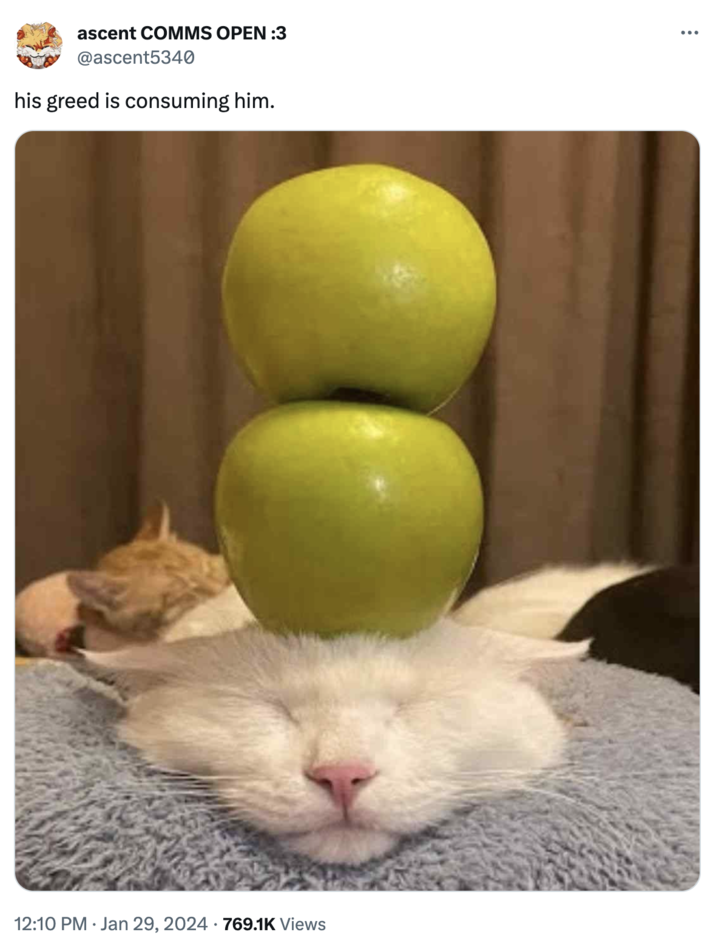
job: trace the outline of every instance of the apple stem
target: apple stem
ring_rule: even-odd
[[[390,398],[385,395],[357,388],[343,387],[334,390],[328,398],[332,401],[366,403],[386,405],[391,403]]]

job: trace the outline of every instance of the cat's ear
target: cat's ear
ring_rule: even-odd
[[[169,540],[171,537],[170,522],[170,512],[166,503],[160,499],[156,499],[148,510],[134,539],[137,540]]]
[[[126,580],[101,571],[83,570],[85,571],[70,571],[67,575],[67,582],[70,589],[83,605],[100,612],[114,611],[119,608],[128,588],[128,584]]]
[[[558,640],[537,638],[510,633],[489,627],[477,625],[468,629],[475,637],[474,642],[478,647],[482,656],[498,663],[503,667],[521,670],[543,662],[580,659],[587,655],[591,640],[576,642],[563,642]]]
[[[587,655],[591,640],[585,640],[578,642],[566,642],[550,639],[542,639],[510,634],[494,633],[500,638],[499,648],[509,660],[513,660],[521,665],[531,665],[547,661],[580,659]]]

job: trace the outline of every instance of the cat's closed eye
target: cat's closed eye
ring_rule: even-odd
[[[268,701],[267,705],[278,714],[281,718],[286,720],[295,725],[300,725],[300,720],[288,705],[280,699],[276,698]]]

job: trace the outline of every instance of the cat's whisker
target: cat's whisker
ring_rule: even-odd
[[[608,829],[611,834],[632,850],[632,843],[615,829],[606,816],[599,808],[578,799],[568,794],[552,789],[548,789],[531,784],[527,784],[518,789],[521,794],[542,796],[552,799],[563,801],[575,807],[592,816],[593,819]],[[491,788],[487,787],[477,791],[493,791],[504,790],[504,788],[498,787]],[[465,785],[466,797],[469,793],[469,785]]]
[[[205,774],[197,773],[189,776],[191,778],[198,781],[229,780],[240,780],[245,776],[240,773],[224,774]]]
[[[529,774],[533,779],[540,778],[568,779],[573,778],[598,779],[602,782],[609,780],[618,781],[626,777],[643,776],[652,778],[662,776],[666,777],[682,774],[689,774],[693,773],[693,767],[688,765],[681,767],[662,766],[636,771],[626,767],[620,770],[613,770],[607,773],[602,769],[590,769],[566,765],[551,767],[540,774],[531,769],[477,769],[473,771],[464,771],[460,773],[469,776],[477,776],[485,774]]]
[[[216,798],[212,793],[203,793],[199,791],[192,791],[171,789],[153,788],[116,788],[106,789],[111,791],[114,798],[140,796],[149,797],[169,797],[177,800],[191,797],[198,800],[210,801]]]

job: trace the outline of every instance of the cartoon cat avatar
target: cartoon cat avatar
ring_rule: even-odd
[[[26,24],[17,31],[17,56],[22,64],[33,69],[42,69],[47,68],[57,62],[62,52],[62,40],[54,26],[48,22],[36,24]]]

